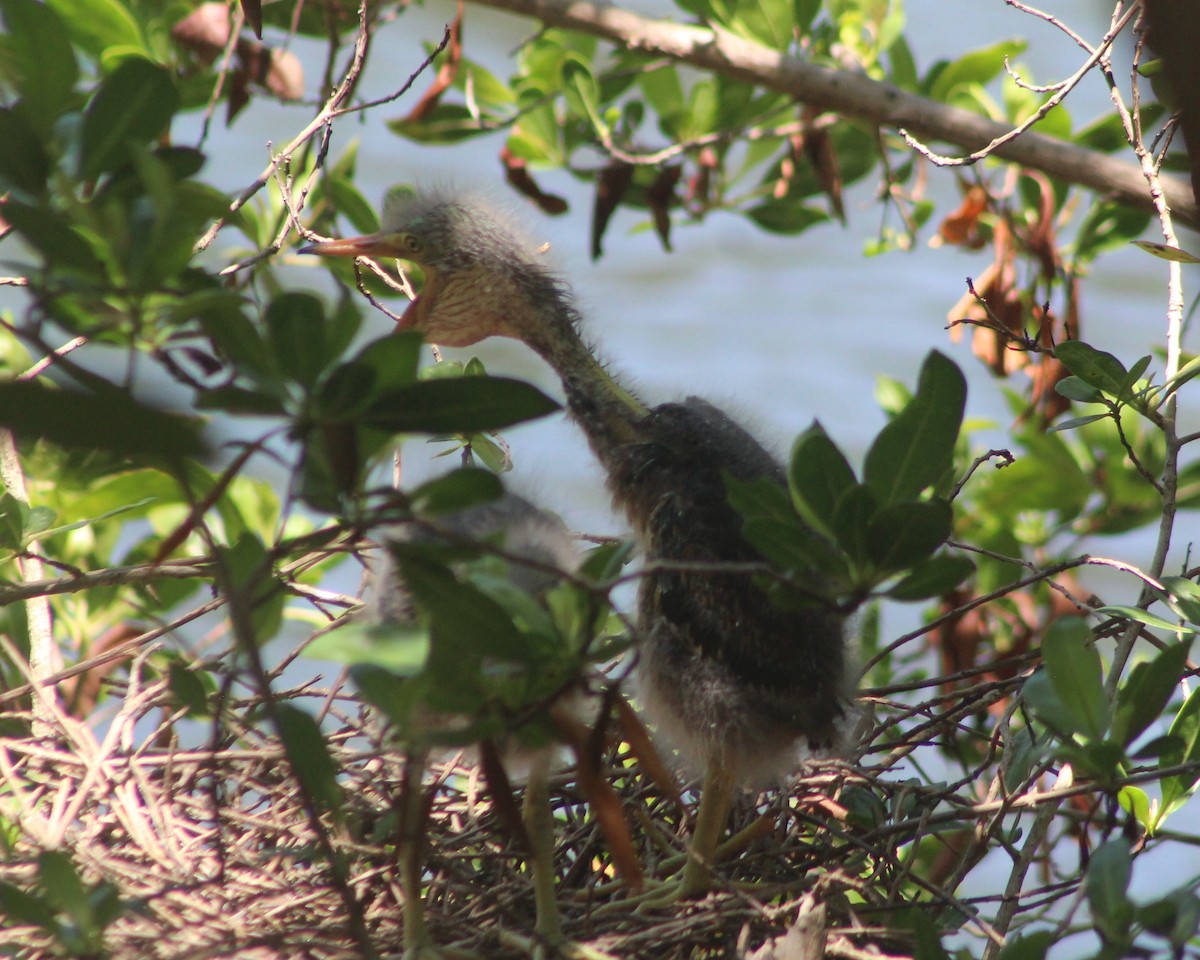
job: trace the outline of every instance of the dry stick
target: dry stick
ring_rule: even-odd
[[[701,28],[653,20],[610,6],[602,6],[583,0],[473,0],[480,4],[536,18],[548,25],[570,29],[605,38],[626,48],[667,57],[702,69],[787,94],[816,107],[934,141],[945,141],[972,151],[1004,137],[1012,128],[962,109],[942,104],[868,77],[807,62],[734,35],[719,27]],[[1109,156],[1028,130],[1016,139],[994,149],[994,156],[1044,172],[1052,178],[1110,194],[1122,203],[1143,208],[1150,206],[1144,177],[1138,168]],[[1200,227],[1200,210],[1188,184],[1176,178],[1160,178],[1165,201],[1178,221]]]
[[[355,87],[365,59],[368,45],[367,6],[364,1],[359,8],[360,26],[351,63],[338,86],[315,117],[272,159],[256,179],[241,192],[221,218],[214,222],[194,246],[194,252],[199,252],[207,248],[227,222],[229,218],[270,182],[280,164],[290,160],[294,152],[324,127],[343,114],[365,110],[397,99],[408,91],[416,80],[441,53],[449,42],[448,28],[441,42],[400,88],[386,97],[352,107],[343,107],[343,103]]]
[[[140,648],[175,630],[179,627],[221,607],[225,601],[219,598],[210,601],[178,617],[171,622],[111,648],[95,656],[35,682],[28,683],[0,694],[0,706],[28,695],[33,691],[41,691],[73,677],[114,661],[123,659]]]
[[[1044,842],[1046,834],[1057,813],[1061,801],[1049,803],[1039,809],[1023,846],[1010,874],[995,922],[996,931],[1003,937],[1006,933],[1017,911],[1021,892],[1028,871]],[[990,940],[985,950],[983,960],[994,960],[1003,945]]]
[[[364,0],[359,7],[360,28],[356,40],[354,57],[342,81],[313,120],[278,154],[272,157],[271,161],[258,177],[235,199],[224,216],[215,221],[194,246],[194,252],[204,251],[209,246],[229,219],[270,181],[277,166],[291,155],[320,129],[328,123],[353,88],[366,56],[369,34],[367,27],[367,5]]]
[[[996,153],[1005,144],[1016,140],[1059,105],[1087,73],[1091,72],[1108,52],[1115,38],[1123,31],[1140,7],[1140,2],[1135,2],[1111,27],[1099,44],[1080,68],[1069,78],[1058,85],[1055,93],[1045,101],[1037,111],[1016,127],[1010,129],[983,147],[964,157],[954,158],[935,154],[903,129],[899,131],[909,146],[938,166],[969,166]]]
[[[314,833],[316,846],[328,868],[332,885],[341,900],[349,935],[363,958],[373,960],[378,954],[366,923],[362,904],[354,893],[345,860],[339,854],[321,815],[321,809],[306,780],[296,768],[294,754],[288,749],[284,726],[279,715],[277,697],[259,651],[259,640],[251,616],[258,592],[272,576],[273,564],[269,557],[236,581],[228,564],[217,562],[215,579],[227,603],[230,627],[235,639],[235,647],[248,665],[265,713],[285,751],[294,784],[309,828]],[[210,544],[216,555],[216,542]]]
[[[1125,125],[1126,131],[1137,157],[1159,220],[1163,238],[1168,245],[1178,247],[1178,239],[1173,226],[1173,203],[1164,192],[1164,184],[1152,154],[1146,149],[1142,135],[1137,64],[1143,44],[1139,39],[1131,72],[1134,103],[1132,112],[1127,108],[1113,77],[1107,57],[1101,62],[1102,70],[1110,88],[1110,96]],[[1177,391],[1171,391],[1163,406],[1159,425],[1165,440],[1164,463],[1159,489],[1163,507],[1155,549],[1149,571],[1155,581],[1162,576],[1171,542],[1177,505],[1178,465],[1181,445],[1177,430]],[[1183,321],[1183,298],[1180,262],[1168,260],[1168,284],[1165,383],[1169,383],[1179,372]],[[1106,691],[1111,698],[1139,634],[1138,625],[1132,624],[1118,640],[1106,685]],[[1148,605],[1155,595],[1144,587],[1138,605]]]
[[[36,684],[53,674],[61,667],[61,658],[54,644],[52,618],[49,601],[46,596],[33,593],[26,598],[26,615],[30,647],[29,658],[30,676]],[[15,438],[10,429],[0,429],[0,479],[6,491],[15,499],[28,505],[29,498]],[[27,552],[17,558],[18,569],[26,586],[45,577],[45,568],[37,554],[39,544],[32,542],[27,545]],[[36,696],[32,704],[35,735],[42,736],[49,734],[52,715],[47,710],[47,700]]]
[[[33,592],[23,598],[26,602],[26,615],[30,646],[29,661],[30,675],[34,683],[42,682],[62,667],[62,659],[54,643],[52,614],[48,597]],[[0,479],[6,491],[17,500],[28,505],[29,496],[14,434],[7,428],[0,431]],[[45,568],[39,556],[39,543],[32,540],[17,558],[18,570],[26,586],[45,577]],[[25,381],[32,380],[60,357],[82,345],[85,339],[76,337],[59,349],[48,351],[47,356],[22,373],[17,379]],[[33,698],[34,733],[40,736],[50,732],[52,698],[37,696]]]

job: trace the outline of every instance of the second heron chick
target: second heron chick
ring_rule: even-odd
[[[454,624],[442,622],[438,608],[422,611],[422,588],[411,581],[424,560],[421,548],[477,551],[503,558],[503,582],[530,598],[538,598],[578,567],[581,557],[572,536],[561,519],[508,492],[493,501],[442,515],[427,525],[411,522],[386,525],[373,532],[381,545],[369,568],[363,619],[377,627],[409,627],[424,619],[430,622],[431,642],[425,671],[398,689],[414,693],[403,708],[394,702],[380,705],[401,724],[400,741],[407,758],[401,805],[399,862],[404,893],[404,939],[406,960],[440,957],[426,928],[422,894],[422,851],[426,811],[422,778],[434,743],[484,737],[495,740],[493,751],[497,764],[519,766],[526,784],[522,818],[536,902],[536,935],[542,952],[563,941],[555,891],[555,827],[547,779],[558,763],[551,736],[534,727],[555,728],[551,711],[562,711],[578,723],[596,722],[598,698],[589,695],[583,664],[567,650],[540,660],[532,655],[508,678],[520,685],[522,696],[505,698],[498,706],[478,691],[469,661],[478,656],[480,671],[488,652],[486,638],[471,653],[467,639],[448,635]],[[508,774],[494,768],[487,775],[492,791],[507,790]],[[501,609],[488,628],[499,634],[507,624]],[[448,699],[464,710],[445,710]],[[511,647],[500,655],[514,656]]]

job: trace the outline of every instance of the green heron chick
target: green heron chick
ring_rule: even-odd
[[[574,539],[561,519],[508,492],[495,501],[441,516],[431,529],[411,523],[389,525],[374,531],[382,546],[371,561],[366,582],[363,618],[371,624],[407,626],[418,619],[418,604],[404,578],[399,554],[405,545],[456,541],[489,542],[508,558],[505,574],[510,584],[535,597],[554,586],[562,573],[574,572],[581,558]],[[526,768],[523,819],[530,846],[529,861],[533,877],[536,907],[536,933],[541,944],[552,947],[562,940],[555,888],[554,859],[554,823],[547,782],[556,760],[550,747],[522,749],[519,729],[500,747],[507,762],[518,762]],[[429,739],[410,732],[406,739],[405,788],[400,812],[402,841],[399,856],[404,902],[404,944],[406,957],[438,956],[426,928],[421,892],[423,864],[421,852],[426,807],[422,795],[422,780],[431,750]],[[457,726],[458,720],[418,706],[411,726],[436,731]],[[582,689],[572,689],[560,698],[568,710],[583,712],[589,700]]]
[[[617,382],[586,344],[570,290],[539,258],[534,248],[485,207],[445,194],[405,195],[393,190],[378,234],[314,244],[302,250],[319,255],[393,257],[416,263],[424,273],[424,287],[399,324],[423,332],[430,342],[462,347],[496,334],[521,340],[544,358],[560,376],[570,411],[605,470],[614,504],[625,512],[642,547],[647,568],[639,587],[639,697],[649,715],[690,761],[702,767],[705,775],[689,860],[678,893],[691,896],[709,887],[711,859],[728,817],[736,784],[766,780],[795,767],[801,744],[824,747],[836,741],[849,700],[843,616],[823,604],[788,610],[778,609],[746,573],[697,567],[760,560],[742,535],[741,520],[727,502],[724,476],[786,482],[782,468],[754,437],[711,404],[695,397],[650,408]]]

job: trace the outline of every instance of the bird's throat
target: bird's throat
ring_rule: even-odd
[[[571,413],[584,430],[593,449],[603,462],[607,461],[617,445],[635,442],[641,437],[638,425],[648,412],[647,407],[615,379],[602,362],[595,357],[570,319],[557,316],[544,318],[532,328],[536,333],[526,333],[522,338],[552,366],[560,376]]]

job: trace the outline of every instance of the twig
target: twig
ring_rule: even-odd
[[[1144,146],[1141,123],[1138,65],[1143,43],[1139,37],[1131,70],[1134,104],[1132,111],[1126,108],[1107,61],[1102,63],[1114,105],[1122,119],[1141,168],[1166,244],[1179,246],[1173,223],[1172,206],[1164,191],[1162,179],[1152,155]],[[1163,507],[1153,556],[1149,568],[1150,577],[1157,579],[1164,571],[1173,533],[1177,503],[1179,458],[1181,445],[1177,430],[1177,398],[1174,390],[1162,404],[1159,425],[1164,437],[1164,463],[1160,482],[1156,486],[1162,498]],[[1166,360],[1163,374],[1164,382],[1170,382],[1179,372],[1182,353],[1183,309],[1182,275],[1179,262],[1167,261]],[[1114,694],[1139,633],[1135,624],[1131,624],[1118,641],[1106,685],[1109,696]],[[1151,591],[1144,588],[1138,604],[1148,604],[1153,598]]]
[[[1057,86],[1057,91],[1051,96],[1028,118],[1017,126],[994,138],[985,146],[965,156],[952,157],[936,154],[903,128],[898,131],[910,147],[938,166],[970,166],[998,152],[1000,148],[1015,141],[1058,106],[1082,79],[1093,69],[1108,50],[1112,43],[1140,8],[1140,0],[1136,0],[1108,32],[1081,67],[1069,78]]]
[[[1012,453],[1006,449],[991,449],[975,459],[962,478],[955,486],[948,498],[951,502],[955,499],[977,469],[984,464],[994,459],[998,461],[994,468],[998,470],[1016,463]]]

